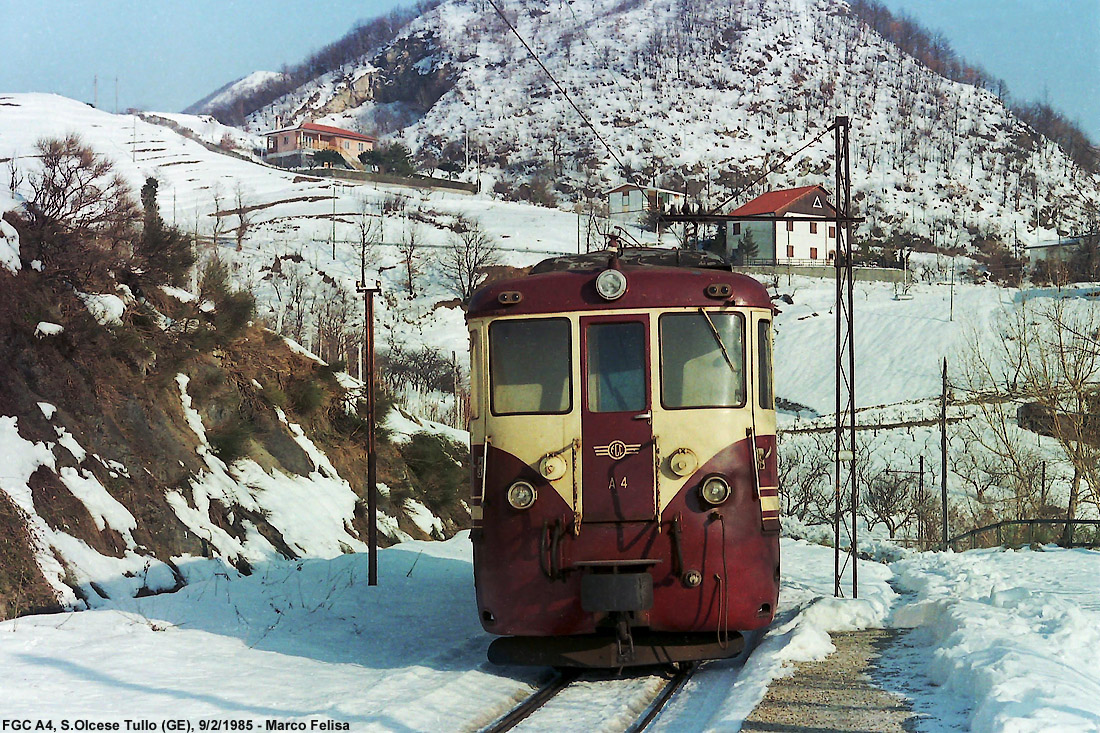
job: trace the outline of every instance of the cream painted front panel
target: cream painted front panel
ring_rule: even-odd
[[[758,436],[775,434],[776,412],[759,407],[759,387],[757,329],[760,320],[772,320],[771,310],[724,307],[707,308],[710,313],[740,313],[745,319],[745,356],[746,402],[745,407],[665,409],[661,399],[659,317],[666,313],[698,313],[697,306],[677,309],[599,311],[601,315],[647,314],[650,320],[652,417],[658,463],[658,512],[663,511],[691,476],[681,477],[671,471],[670,456],[679,448],[690,449],[701,466],[726,447],[746,438],[751,428]],[[476,418],[470,421],[471,444],[482,444],[487,434],[493,447],[512,454],[538,472],[541,460],[549,454],[559,455],[567,465],[564,475],[550,483],[565,503],[583,515],[581,485],[583,447],[580,443],[581,429],[581,372],[579,316],[586,314],[568,314],[571,332],[572,409],[568,414],[492,415],[488,365],[488,319],[480,319],[470,324],[470,330],[478,333],[480,348],[475,351],[477,390],[480,397]],[[561,313],[542,316],[517,316],[516,319],[562,318]]]
[[[477,331],[480,344],[485,345],[476,356],[480,368],[477,377],[479,386],[480,402],[477,419],[470,420],[471,444],[483,444],[487,435],[493,448],[509,453],[538,472],[543,458],[552,454],[561,458],[565,464],[564,475],[550,481],[551,486],[574,511],[581,512],[580,467],[573,457],[580,454],[579,442],[581,433],[580,412],[579,322],[576,315],[547,314],[535,316],[525,315],[512,318],[494,318],[491,322],[567,317],[570,324],[570,371],[572,382],[570,412],[563,414],[493,415],[492,410],[491,382],[489,372],[488,319],[480,319],[470,323],[470,331]]]
[[[696,468],[705,464],[719,452],[734,443],[746,439],[749,429],[753,427],[752,402],[756,397],[753,385],[753,356],[755,352],[750,311],[744,308],[716,307],[706,309],[708,313],[739,313],[745,320],[745,356],[746,402],[744,407],[687,408],[667,409],[663,404],[661,397],[660,351],[657,345],[651,366],[654,388],[653,429],[660,455],[658,478],[659,511],[663,511],[684,486],[691,475],[680,477],[671,470],[670,458],[677,449],[684,448],[690,450],[697,459]],[[698,307],[652,310],[651,324],[653,344],[659,345],[659,315],[669,313],[698,313]]]

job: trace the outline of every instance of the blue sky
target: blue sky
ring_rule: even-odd
[[[225,0],[0,0],[0,92],[46,91],[92,102],[94,77],[98,74],[99,106],[113,111],[117,75],[119,108],[133,107],[176,112],[232,80],[256,70],[278,70],[283,64],[292,65],[346,33],[356,22],[413,3],[390,0],[268,0],[264,3]],[[892,10],[903,10],[928,28],[943,31],[962,58],[1005,80],[1016,100],[1044,100],[1081,125],[1096,142],[1100,142],[1100,0],[882,0]]]
[[[90,102],[93,97],[93,78],[98,74],[99,106],[113,112],[117,75],[119,108],[135,107],[166,112],[178,111],[230,81],[257,70],[274,70],[300,62],[311,52],[341,38],[357,22],[415,2],[388,0],[267,0],[263,2],[235,0],[0,0],[0,92],[51,92]]]
[[[1081,126],[1096,144],[1100,144],[1100,0],[880,0],[893,12],[902,11],[928,29],[942,31],[960,57],[983,68],[991,75],[1005,81],[1013,98],[1018,101],[1044,101]]]

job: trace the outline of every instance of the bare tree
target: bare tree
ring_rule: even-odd
[[[317,299],[315,310],[318,333],[316,353],[331,364],[341,360],[347,362],[351,347],[358,344],[358,338],[354,335],[352,327],[355,320],[354,310],[355,306],[347,291],[341,287],[324,283],[325,297]]]
[[[51,229],[81,237],[93,234],[111,237],[128,232],[139,217],[138,209],[129,187],[121,175],[114,173],[112,163],[95,152],[74,133],[63,138],[41,139],[35,145],[42,167],[29,175],[27,181],[31,194],[26,205],[28,221],[32,229]]]
[[[1076,518],[1081,501],[1100,506],[1100,322],[1100,308],[1095,303],[1066,299],[1047,299],[1037,303],[1026,301],[1005,314],[999,325],[1002,338],[996,351],[975,341],[968,355],[968,386],[986,397],[977,403],[988,429],[975,431],[975,438],[1001,461],[1021,492],[1031,487],[1026,499],[1017,499],[1017,512],[1026,504],[1047,514],[1046,497],[1035,497],[1037,458],[1019,446],[1021,434],[1016,426],[1022,416],[1030,415],[1025,426],[1054,438],[1072,473],[1064,516],[1067,521]],[[1026,409],[1014,413],[1006,399],[1022,402]],[[1071,540],[1071,526],[1067,523],[1062,542]],[[1000,394],[1000,398],[987,397],[991,392]]]
[[[783,439],[779,446],[778,462],[779,478],[784,505],[784,514],[812,523],[830,523],[835,508],[831,504],[833,494],[831,446],[827,444],[831,438],[824,434],[817,434],[810,439],[795,435]]]
[[[480,278],[483,268],[499,263],[499,251],[493,238],[482,227],[479,221],[460,216],[441,259],[440,268],[448,287],[461,298],[463,305],[468,304]]]
[[[399,242],[398,247],[406,273],[407,279],[408,296],[411,301],[415,296],[415,287],[414,282],[415,276],[419,273],[423,255],[422,248],[422,239],[418,227],[414,224],[409,227]]]
[[[1066,520],[1075,518],[1081,499],[1100,506],[1100,345],[1097,340],[1100,335],[1100,309],[1091,303],[1070,303],[1065,300],[1056,300],[1034,309],[1024,369],[1026,375],[1025,396],[1050,417],[1050,435],[1054,437],[1073,469],[1066,513]],[[1071,527],[1067,524],[1063,541],[1067,543],[1071,537]]]
[[[24,243],[35,259],[43,263],[51,276],[59,277],[76,287],[104,278],[111,272],[127,267],[133,255],[132,246],[140,213],[131,191],[122,177],[114,172],[110,161],[96,153],[73,133],[64,138],[39,140],[35,147],[42,165],[27,176],[26,187],[30,193],[22,215],[27,226]],[[20,177],[17,168],[11,168],[12,181]]]
[[[310,289],[308,276],[299,269],[295,268],[285,274],[285,284],[277,290],[282,308],[278,318],[278,324],[277,331],[290,337],[300,343],[304,341],[307,312],[307,296]]]
[[[213,221],[211,225],[211,231],[212,243],[215,249],[218,245],[218,240],[224,232],[226,227],[225,223],[222,219],[222,212],[223,194],[220,185],[215,184],[212,195],[213,201]]]
[[[14,154],[8,161],[9,189],[14,195],[25,180],[22,171],[19,169],[17,160],[18,156]]]
[[[373,265],[375,261],[375,248],[382,240],[382,228],[381,213],[376,214],[372,211],[373,203],[365,197],[358,199],[355,223],[355,230],[359,241],[361,268],[364,273],[368,265]]]
[[[239,224],[235,231],[236,245],[236,251],[241,251],[243,247],[243,242],[246,238],[253,224],[253,216],[251,208],[246,202],[246,197],[243,184],[238,182],[235,189],[235,195],[236,207],[234,212],[238,219]]]
[[[867,467],[861,480],[864,489],[859,511],[868,523],[868,527],[872,528],[877,524],[884,524],[892,540],[896,536],[897,529],[916,517],[917,504],[914,500],[914,483],[911,474],[880,468]]]

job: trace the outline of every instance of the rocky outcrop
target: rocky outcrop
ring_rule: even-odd
[[[422,32],[399,39],[371,60],[371,67],[340,79],[336,84],[331,97],[322,105],[309,113],[319,117],[341,113],[370,101],[379,104],[402,103],[418,113],[426,112],[453,86],[456,70],[440,50],[433,33]]]
[[[113,599],[172,591],[209,572],[249,573],[259,565],[302,557],[330,557],[367,548],[365,417],[360,383],[318,361],[271,331],[253,325],[231,337],[220,330],[217,316],[181,291],[116,289],[124,309],[114,325],[100,323],[71,289],[32,270],[15,274],[0,273],[0,351],[8,356],[0,362],[0,619],[34,612],[95,607]],[[446,469],[423,477],[405,460],[410,448],[388,440],[382,428],[378,448],[380,542],[383,546],[408,538],[448,537],[469,523],[457,486],[465,475],[454,458],[466,449],[453,443],[417,445],[418,454],[446,452]]]

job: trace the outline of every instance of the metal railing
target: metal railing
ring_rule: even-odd
[[[992,544],[978,544],[977,539],[988,533],[996,532],[996,546],[1010,545],[1030,545],[1036,542],[1045,543],[1056,542],[1065,547],[1100,547],[1100,519],[1074,519],[1070,520],[1042,519],[1023,519],[1021,520],[1007,520],[977,528],[951,538],[948,543],[952,550],[958,551],[958,543],[967,541],[969,549],[993,546]],[[1073,537],[1078,525],[1092,526],[1097,529],[1085,537]],[[1049,528],[1051,530],[1036,532],[1037,527]],[[1025,532],[1020,532],[1020,528],[1026,528]],[[1070,525],[1068,533],[1064,530]],[[1063,543],[1064,538],[1069,540]]]
[[[799,267],[835,267],[835,259],[805,259],[783,258],[745,258],[742,263],[744,266]]]

